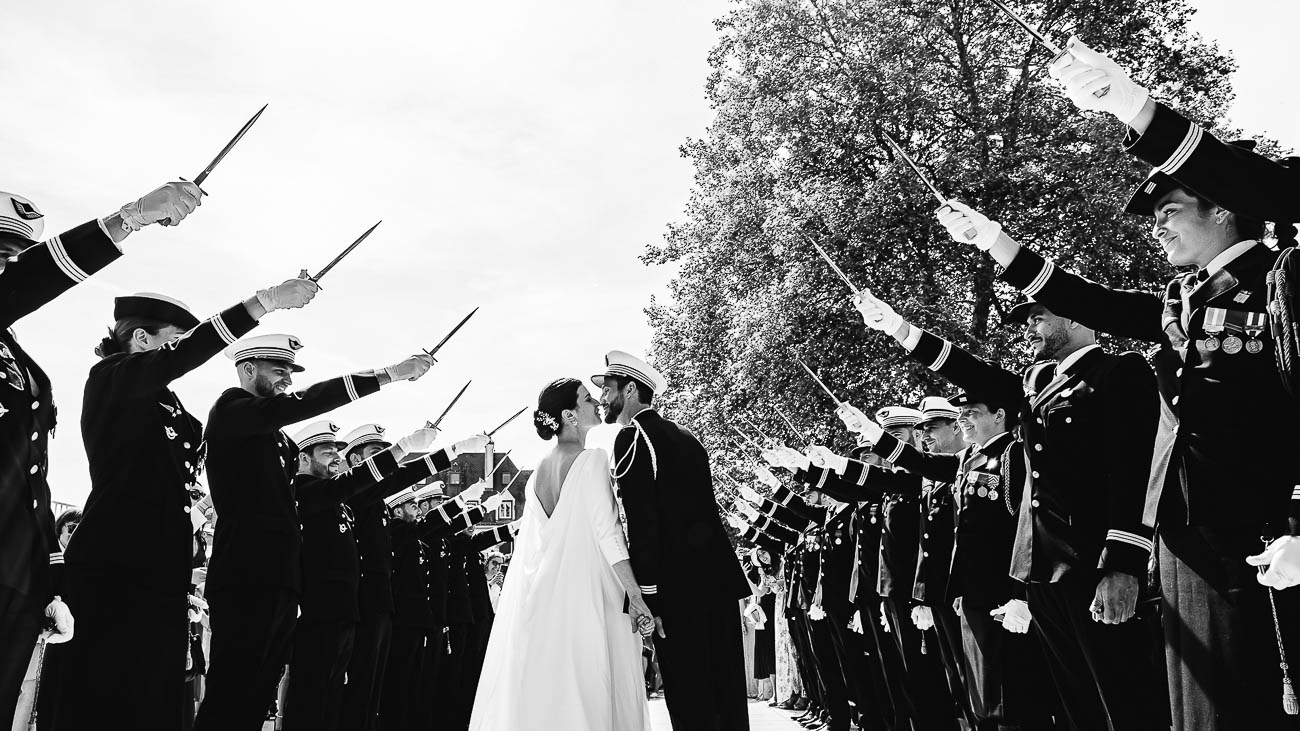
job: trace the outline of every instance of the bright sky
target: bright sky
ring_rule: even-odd
[[[533,406],[539,389],[555,377],[596,373],[610,348],[645,353],[651,336],[642,310],[672,272],[643,266],[636,257],[681,215],[693,172],[677,150],[687,136],[701,136],[711,117],[703,92],[714,19],[731,5],[724,0],[426,3],[374,0],[361,5],[327,2],[310,5],[229,0],[218,3],[88,3],[83,0],[43,0],[6,15],[0,63],[8,112],[0,131],[6,169],[0,187],[29,196],[46,212],[48,236],[105,213],[171,179],[195,175],[258,106],[271,102],[265,115],[204,186],[212,196],[180,229],[151,228],[128,239],[124,259],[16,326],[21,341],[51,374],[62,422],[52,446],[51,482],[56,500],[82,502],[89,488],[78,425],[82,387],[117,294],[154,290],[181,298],[202,318],[304,269],[316,270],[377,219],[385,224],[324,282],[327,289],[307,310],[271,313],[255,333],[291,332],[305,340],[299,386],[353,370],[385,366],[437,340],[475,305],[483,309],[443,351],[433,373],[417,383],[400,383],[330,415],[346,430],[372,419],[401,434],[436,416],[468,378],[476,381],[444,426],[449,440],[491,427],[522,406]],[[1204,12],[1197,26],[1235,53],[1241,65],[1234,122],[1300,148],[1296,100],[1289,98],[1288,19],[1268,0],[1197,0]],[[183,402],[202,419],[218,392],[236,382],[230,362],[220,357],[175,384]],[[498,450],[513,449],[517,463],[530,466],[546,451],[526,415],[498,435]]]

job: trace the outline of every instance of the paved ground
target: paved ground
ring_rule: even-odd
[[[750,715],[751,731],[802,731],[802,727],[792,722],[790,713],[769,707],[766,702],[750,701]],[[671,731],[671,726],[664,702],[661,698],[652,700],[650,704],[653,731]]]

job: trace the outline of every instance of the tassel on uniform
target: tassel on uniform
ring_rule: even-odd
[[[1284,676],[1283,681],[1283,705],[1285,713],[1293,716],[1300,715],[1300,701],[1298,701],[1292,682],[1289,677]]]
[[[1277,612],[1274,592],[1272,588],[1267,588],[1273,620],[1280,661],[1279,666],[1282,676],[1282,703],[1285,714],[1292,716],[1300,715],[1300,702],[1297,698],[1289,672],[1289,666],[1287,659]],[[1267,545],[1271,542],[1272,538],[1261,536],[1261,540]],[[1260,573],[1264,573],[1264,567],[1260,567]]]

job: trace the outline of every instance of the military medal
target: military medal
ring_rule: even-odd
[[[994,489],[989,491],[988,497],[992,500],[997,500],[999,496],[997,491],[998,490]]]
[[[980,486],[977,491],[978,496],[982,498],[987,497],[988,491],[986,487]]]
[[[1201,344],[1206,351],[1212,352],[1217,351],[1221,344],[1218,335],[1223,332],[1227,311],[1221,308],[1207,308],[1203,324],[1203,328],[1206,336]]]
[[[1241,338],[1234,334],[1223,339],[1222,347],[1224,352],[1231,355],[1239,353],[1243,348],[1244,344]]]
[[[1245,348],[1248,353],[1254,355],[1261,353],[1264,348],[1264,343],[1260,336],[1264,331],[1268,316],[1264,313],[1250,312],[1246,314],[1246,322],[1245,329],[1250,338],[1246,341]]]

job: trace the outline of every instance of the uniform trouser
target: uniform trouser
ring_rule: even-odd
[[[42,628],[45,603],[7,587],[0,586],[0,726],[13,718],[22,684]]]
[[[427,632],[422,653],[422,664],[417,684],[420,697],[429,699],[436,698],[439,692],[438,683],[442,665],[448,653],[448,641],[441,620],[437,620],[438,627]],[[426,731],[431,729],[440,730],[449,727],[452,719],[448,718],[446,709],[438,707],[436,703],[423,703],[415,711],[418,718],[418,727]]]
[[[812,665],[812,654],[805,625],[806,619],[806,613],[802,610],[791,610],[799,612],[795,616],[787,615],[787,620],[790,638],[795,650],[796,670],[799,674],[804,696],[814,705],[818,705],[820,698],[819,680]]]
[[[379,710],[379,728],[385,731],[408,731],[418,728],[418,704],[428,702],[428,698],[420,698],[418,692],[425,641],[425,628],[406,626],[393,626],[392,639],[383,680],[383,689]]]
[[[906,707],[903,703],[902,679],[903,673],[902,661],[890,635],[884,634],[879,622],[881,610],[881,601],[878,595],[863,588],[854,603],[863,627],[863,639],[864,651],[868,657],[869,680],[877,706],[867,720],[874,717],[882,719],[887,729],[905,729],[907,725]]]
[[[57,701],[41,720],[42,731],[108,728],[172,731],[180,727],[186,714],[186,658],[189,651],[188,605],[185,590],[171,592],[135,587],[97,572],[75,570],[69,565],[65,600],[75,619],[74,640],[58,647],[59,657],[48,668],[59,677],[42,676],[41,695],[50,694],[41,705],[43,713],[50,699]]]
[[[298,607],[298,594],[287,589],[263,586],[229,587],[208,597],[211,631],[211,651],[206,694],[195,721],[195,731],[260,731],[268,710],[276,695],[281,674],[290,654]]]
[[[873,680],[873,672],[878,675],[880,670],[872,667],[875,659],[870,656],[874,650],[874,642],[869,640],[868,635],[857,633],[848,627],[854,610],[847,613],[843,609],[828,613],[828,620],[831,624],[836,650],[849,698],[854,704],[861,724],[868,730],[887,727],[884,711],[889,701],[878,697],[879,684]]]
[[[470,625],[463,671],[461,678],[460,691],[457,719],[461,726],[468,727],[490,636],[494,617],[490,617]]]
[[[352,655],[347,671],[347,681],[344,687],[338,727],[346,731],[374,731],[377,727],[378,712],[387,660],[392,638],[392,614],[388,611],[364,617],[357,626]]]
[[[942,664],[950,694],[954,702],[954,710],[960,727],[964,730],[976,727],[976,719],[970,700],[962,640],[961,620],[948,604],[930,608],[934,624],[933,632],[928,635],[934,646],[927,648],[929,652],[937,652]]]
[[[842,664],[842,657],[836,646],[835,631],[831,623],[831,619],[828,615],[825,619],[811,621],[812,644],[817,658],[818,670],[824,686],[825,705],[821,707],[829,714],[830,731],[847,731],[850,724],[849,693],[845,680],[846,672]]]
[[[656,635],[654,639],[665,687],[665,702],[674,728],[704,731],[749,731],[748,704],[741,625],[732,599],[691,607],[687,612],[677,608],[663,608],[660,613],[666,637]]]
[[[437,673],[437,690],[433,703],[440,709],[439,729],[457,729],[460,718],[460,709],[463,702],[460,694],[469,652],[471,623],[457,622],[448,624],[445,635],[448,651],[443,655]]]
[[[356,622],[320,622],[300,619],[296,629],[286,697],[283,730],[288,731],[333,731],[338,725],[345,676],[352,652],[356,629]]]
[[[1069,576],[1055,583],[1030,583],[1027,588],[1028,601],[1051,675],[1058,691],[1066,724],[1077,731],[1129,731],[1167,728],[1160,684],[1164,679],[1155,664],[1143,619],[1135,619],[1115,626],[1093,621],[1090,611],[1098,579],[1094,572],[1082,572],[1083,576]]]
[[[1286,716],[1282,710],[1280,660],[1269,590],[1257,583],[1257,569],[1246,564],[1244,558],[1263,550],[1258,530],[1232,532],[1201,528],[1161,526],[1158,557],[1163,601],[1163,624],[1166,643],[1166,662],[1174,729],[1205,729],[1213,731],[1300,729],[1300,716]],[[1271,592],[1291,668],[1300,667],[1300,588]],[[1293,670],[1290,675],[1300,686],[1300,674]]]
[[[998,605],[962,600],[960,618],[970,704],[976,717],[978,731],[1047,731],[1056,727],[1051,718],[1060,711],[1057,692],[1050,679],[1040,642],[1034,634],[1012,634],[989,614]]]
[[[916,731],[937,731],[956,728],[954,705],[936,648],[931,648],[924,634],[914,626],[910,617],[911,597],[884,597],[882,607],[888,616],[893,640],[902,658],[903,670],[903,691],[909,706],[909,713]]]

